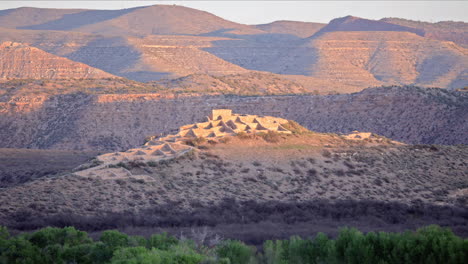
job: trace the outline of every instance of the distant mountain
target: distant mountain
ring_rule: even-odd
[[[42,8],[24,7],[12,9],[4,10],[0,10],[0,23],[1,27],[10,28],[22,28],[35,26],[43,24],[50,23],[53,21],[59,20],[68,15],[71,15],[88,11],[83,9],[68,9]]]
[[[424,31],[422,30],[400,25],[389,23],[382,21],[372,20],[351,16],[347,16],[345,17],[339,18],[331,20],[329,24],[322,28],[316,35],[320,35],[327,32],[346,31],[388,31],[409,32],[414,33],[418,35],[423,35]]]
[[[309,48],[311,54],[304,54],[298,51],[295,56],[302,58],[307,55],[316,57],[316,61],[305,61],[305,65],[296,70],[301,71],[307,70],[305,74],[320,78],[348,83],[353,83],[363,86],[374,83],[403,85],[414,84],[430,87],[438,87],[459,88],[462,83],[468,84],[466,78],[468,66],[468,58],[465,50],[451,43],[446,43],[424,38],[414,33],[394,31],[389,32],[379,31],[339,31],[326,33],[319,37],[311,39],[305,46]]]
[[[322,23],[304,22],[294,21],[287,21],[281,20],[283,21],[277,21],[270,23],[266,24],[256,25],[255,27],[259,29],[269,33],[280,34],[288,34],[296,36],[302,38],[310,37],[326,25]]]
[[[238,34],[252,34],[261,33],[261,31],[252,27],[228,21],[207,12],[185,7],[172,5],[155,5],[149,6],[118,10],[74,10],[31,8],[22,8],[3,11],[0,15],[0,24],[4,27],[11,27],[21,29],[50,30],[64,30],[77,31],[97,34],[120,35],[143,36],[151,34],[180,35],[194,35],[233,31]],[[4,21],[18,21],[16,22],[1,23]],[[38,16],[41,19],[33,19]],[[24,17],[30,17],[26,20]]]
[[[446,22],[430,23],[390,18],[379,20],[373,20],[350,16],[334,19],[329,24],[289,21],[281,21],[260,25],[245,25],[228,21],[206,12],[180,6],[166,5],[156,5],[119,10],[72,10],[29,8],[22,8],[0,11],[0,41],[21,42],[59,56],[89,65],[115,75],[139,81],[155,81],[181,78],[192,75],[226,76],[259,71],[291,76],[295,80],[305,81],[308,90],[347,92],[355,92],[369,87],[383,85],[414,85],[455,89],[468,86],[468,54],[465,48],[468,37],[467,22]],[[212,86],[201,90],[216,90]]]
[[[413,84],[429,87],[462,88],[468,85],[468,54],[465,49],[449,42],[445,42],[424,37],[425,32],[421,29],[397,25],[381,21],[377,21],[348,16],[343,18],[336,19],[309,38],[300,41],[284,43],[279,41],[277,45],[260,45],[261,41],[249,39],[238,41],[228,41],[218,42],[216,46],[205,49],[232,63],[240,65],[246,69],[267,71],[280,74],[309,76],[334,82],[359,87],[376,86],[386,84],[406,85]]]
[[[452,41],[457,44],[465,48],[468,48],[468,23],[462,22],[445,21],[434,23],[418,21],[396,18],[384,18],[384,19],[379,20],[385,22],[414,28],[419,29],[424,31],[424,36],[435,39],[447,41]]]
[[[23,44],[11,42],[5,42],[0,44],[0,79],[18,78],[21,79],[29,78],[36,79],[51,79],[74,78],[104,78],[117,77],[110,74],[82,63],[75,62],[68,59],[51,54],[34,47]]]

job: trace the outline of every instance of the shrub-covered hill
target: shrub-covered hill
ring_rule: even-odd
[[[282,238],[295,234],[310,235],[318,231],[332,230],[338,226],[352,224],[365,231],[380,230],[401,230],[434,223],[450,227],[459,235],[468,236],[467,201],[467,146],[405,145],[377,136],[359,139],[336,135],[310,132],[289,126],[296,133],[292,135],[269,134],[254,136],[239,135],[225,138],[220,142],[200,141],[196,151],[172,160],[148,163],[135,162],[123,163],[112,169],[126,171],[118,176],[110,174],[84,177],[72,174],[41,178],[18,185],[0,189],[0,223],[14,229],[29,230],[45,226],[74,226],[88,230],[100,230],[112,228],[133,228],[140,230],[156,230],[160,228],[173,232],[206,226],[227,237],[242,239],[256,243],[272,236]],[[242,227],[239,232],[233,226]]]

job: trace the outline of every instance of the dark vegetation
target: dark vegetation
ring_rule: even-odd
[[[99,231],[109,229],[141,228],[146,229],[162,228],[176,232],[187,228],[202,227],[208,227],[216,229],[224,236],[241,240],[251,244],[258,244],[267,239],[276,238],[282,239],[294,234],[308,236],[319,231],[330,230],[332,226],[348,225],[352,223],[361,229],[366,227],[366,231],[377,230],[383,230],[402,231],[406,229],[411,229],[430,224],[436,224],[449,227],[459,236],[468,237],[468,208],[426,204],[416,201],[409,205],[395,202],[391,203],[375,201],[335,201],[319,200],[304,202],[277,202],[237,201],[233,199],[224,199],[219,205],[207,206],[192,201],[193,210],[178,209],[180,204],[176,202],[156,206],[139,211],[127,210],[123,212],[103,212],[99,215],[89,216],[82,216],[70,213],[50,215],[26,208],[9,216],[7,221],[3,224],[15,230],[27,231],[48,226],[60,227],[73,226],[82,230],[91,231]],[[283,233],[268,229],[271,225],[287,229],[291,229],[294,233]],[[228,225],[243,225],[242,229],[249,232],[230,232]],[[296,231],[294,226],[301,226]]]
[[[468,241],[454,235],[451,230],[429,225],[414,232],[407,231],[403,233],[370,232],[365,234],[353,228],[343,228],[334,240],[321,232],[312,237],[305,239],[295,236],[285,240],[266,240],[261,247],[255,248],[234,240],[197,242],[183,238],[178,239],[165,233],[152,235],[147,238],[140,236],[130,236],[114,230],[103,231],[98,239],[94,240],[87,233],[71,227],[61,228],[45,228],[32,233],[25,233],[15,236],[10,236],[7,229],[0,227],[0,263],[135,263],[194,264],[198,263],[211,264],[246,264],[250,263],[279,264],[326,263],[357,263],[362,264],[389,263],[466,263],[468,259]]]
[[[57,174],[69,172],[73,169],[89,160],[99,153],[95,151],[84,152],[80,151],[44,150],[20,149],[12,149],[0,148],[0,188],[4,187],[8,187],[28,182],[41,177],[57,175]]]
[[[285,128],[293,133],[293,134],[300,135],[313,133],[313,132],[302,126],[298,123],[292,120],[289,120],[288,123],[281,125]]]

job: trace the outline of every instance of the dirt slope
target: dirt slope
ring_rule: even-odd
[[[59,57],[36,48],[19,43],[9,42],[0,43],[0,79],[16,78],[21,79],[31,78],[32,79],[53,79],[76,78],[116,78],[116,76],[95,68],[89,66],[82,63],[75,62],[65,58]]]
[[[290,21],[283,20],[279,21],[275,21],[271,23],[266,24],[256,25],[255,27],[260,29],[269,33],[280,34],[287,34],[296,36],[302,38],[306,38],[311,36],[317,32],[327,24],[320,23],[304,22],[296,21]]]

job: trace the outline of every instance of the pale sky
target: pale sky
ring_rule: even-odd
[[[350,1],[221,1],[217,0],[207,1],[134,1],[130,0],[122,1],[25,1],[10,1],[0,0],[0,10],[25,6],[35,7],[104,9],[118,9],[159,4],[176,4],[206,11],[212,13],[225,19],[244,24],[258,24],[267,23],[278,20],[289,20],[326,23],[335,18],[350,15],[371,19],[380,19],[384,17],[395,17],[432,22],[448,20],[468,22],[468,1]]]

